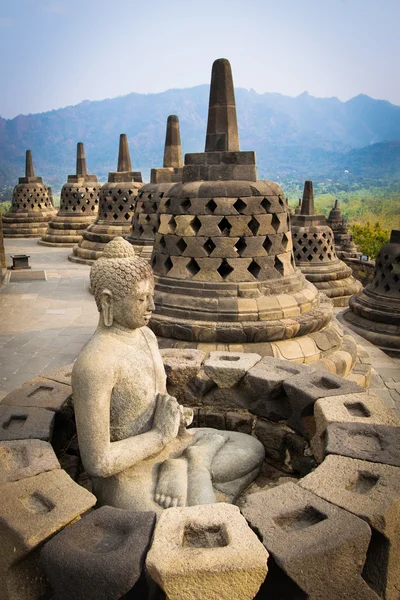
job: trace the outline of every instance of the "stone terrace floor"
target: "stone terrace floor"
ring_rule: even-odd
[[[98,314],[94,300],[88,290],[90,267],[69,262],[66,257],[72,252],[70,248],[55,248],[38,245],[36,239],[5,240],[7,264],[11,264],[10,254],[29,254],[32,270],[46,270],[47,281],[29,281],[4,284],[0,289],[0,400],[10,392],[32,378],[59,366],[71,363],[94,332],[98,319]],[[359,343],[365,347],[371,356],[373,368],[371,387],[391,407],[400,415],[400,358],[393,359],[365,340],[353,333]],[[339,314],[344,309],[336,309]]]

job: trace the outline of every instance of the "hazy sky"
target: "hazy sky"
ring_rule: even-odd
[[[296,96],[306,90],[312,95],[321,97],[336,96],[345,101],[361,92],[400,105],[400,0],[97,0],[0,0],[0,115],[9,118],[21,113],[41,112],[77,103],[85,99],[94,100],[135,92],[157,92],[176,87],[181,88],[209,82],[212,62],[215,58],[226,57],[232,63],[235,86],[254,89],[258,92],[276,92]]]

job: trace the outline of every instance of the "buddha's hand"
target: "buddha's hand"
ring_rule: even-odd
[[[194,416],[193,409],[180,405],[181,419],[180,421],[179,434],[183,434],[188,426],[192,423]]]
[[[175,398],[168,394],[158,393],[156,397],[156,407],[153,424],[153,429],[156,429],[160,434],[162,439],[163,445],[167,445],[169,442],[177,437],[181,420],[181,413],[180,406]]]

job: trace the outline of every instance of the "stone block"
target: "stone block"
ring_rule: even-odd
[[[225,419],[226,429],[229,431],[235,431],[251,435],[255,418],[251,414],[231,411],[225,414]]]
[[[289,399],[293,412],[290,418],[287,422],[288,425],[303,435],[309,436],[312,431],[312,423],[310,430],[309,423],[307,425],[307,418],[313,416],[313,408],[316,401],[321,398],[341,395],[353,393],[359,393],[364,390],[355,383],[342,378],[336,375],[326,372],[315,371],[306,375],[298,375],[284,381],[283,387]]]
[[[125,594],[136,584],[143,570],[146,553],[150,543],[155,521],[155,512],[135,512],[104,506],[86,516],[78,522],[65,529],[47,542],[41,552],[42,563],[58,600],[107,600],[118,599]]]
[[[275,488],[248,496],[241,510],[251,527],[258,531],[264,545],[275,561],[292,581],[296,583],[310,600],[333,600],[378,599],[377,595],[370,589],[361,576],[371,534],[369,526],[361,519],[321,499],[314,494],[293,483],[286,483]],[[267,598],[268,578],[264,587]]]
[[[71,378],[73,363],[61,366],[55,369],[42,374],[41,376],[45,378],[50,380],[57,381],[64,384],[71,385]]]
[[[19,440],[0,442],[0,485],[9,482],[17,481],[25,478],[34,476],[47,471],[51,471],[55,469],[60,469],[60,465],[51,445],[47,442],[35,439],[29,440]]]
[[[41,596],[32,594],[30,583],[36,588],[38,583],[35,578],[42,578],[35,557],[35,551],[39,545],[91,508],[96,502],[95,496],[77,484],[62,470],[58,469],[21,480],[0,485],[1,502],[0,513],[0,597],[5,600],[36,600]],[[26,595],[22,595],[22,590],[27,590]]]
[[[292,410],[287,396],[283,389],[283,382],[288,378],[301,374],[305,376],[309,375],[314,371],[309,367],[304,365],[291,363],[286,361],[269,357],[265,357],[260,361],[247,372],[242,383],[243,388],[247,391],[252,399],[248,407],[249,410],[253,413],[274,421],[286,420],[291,416]]]
[[[41,408],[31,408],[7,406],[0,405],[0,441],[28,439],[37,439],[47,441],[51,440],[54,424],[55,412]]]
[[[300,485],[333,504],[341,507],[367,521],[372,528],[372,537],[363,574],[366,580],[379,596],[389,600],[399,599],[400,578],[400,468],[337,456],[328,456],[316,470],[301,480]]]
[[[72,393],[71,386],[41,377],[37,377],[32,379],[22,386],[9,394],[2,400],[2,405],[28,407],[45,408],[57,412],[64,412]]]
[[[153,543],[146,560],[146,566],[150,575],[162,588],[170,600],[216,599],[221,600],[242,600],[254,598],[267,573],[267,564],[268,554],[255,534],[249,527],[236,506],[223,503],[183,508],[171,508],[163,512],[156,527]]]
[[[209,359],[205,361],[204,368],[205,374],[209,377],[221,388],[228,388],[232,387],[242,379],[248,370],[252,368],[255,364],[261,360],[261,355],[250,353],[228,352],[216,351],[210,353]]]
[[[316,429],[316,433],[312,440],[311,444],[313,452],[318,462],[322,462],[326,452],[326,444],[329,437],[332,448],[332,439],[331,435],[332,431],[346,430],[346,427],[337,428],[329,428],[333,424],[339,424],[343,425],[352,424],[361,424],[366,427],[361,428],[366,431],[372,428],[376,425],[384,425],[388,427],[400,427],[400,420],[397,416],[385,403],[381,398],[371,392],[367,393],[364,392],[337,396],[326,398],[321,398],[317,400],[314,406],[314,414]],[[398,429],[396,434],[400,434],[400,429]],[[331,429],[328,436],[327,429]],[[348,431],[350,436],[351,427]]]
[[[205,357],[205,353],[199,350],[193,349],[161,349],[161,353],[167,378],[167,384],[171,394],[182,398],[186,393],[186,389],[189,383],[199,372],[203,361]]]

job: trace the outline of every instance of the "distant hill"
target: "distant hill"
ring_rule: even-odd
[[[336,98],[314,98],[306,92],[295,98],[271,93],[262,94],[238,88],[236,92],[241,148],[256,151],[260,177],[283,181],[289,178],[293,180],[339,178],[371,182],[386,179],[387,183],[400,182],[400,107],[362,94],[344,103]],[[157,94],[133,94],[100,101],[85,101],[77,105],[39,114],[22,115],[10,120],[0,119],[0,186],[14,186],[18,176],[23,175],[25,149],[32,149],[36,172],[57,190],[65,182],[67,175],[74,172],[76,142],[84,141],[89,170],[104,181],[109,170],[116,170],[118,137],[121,132],[127,133],[130,145],[133,169],[142,170],[144,178],[148,181],[150,167],[162,166],[162,161],[166,119],[169,114],[179,114],[184,152],[202,151],[204,147],[209,86],[202,85],[187,89],[173,89]]]

